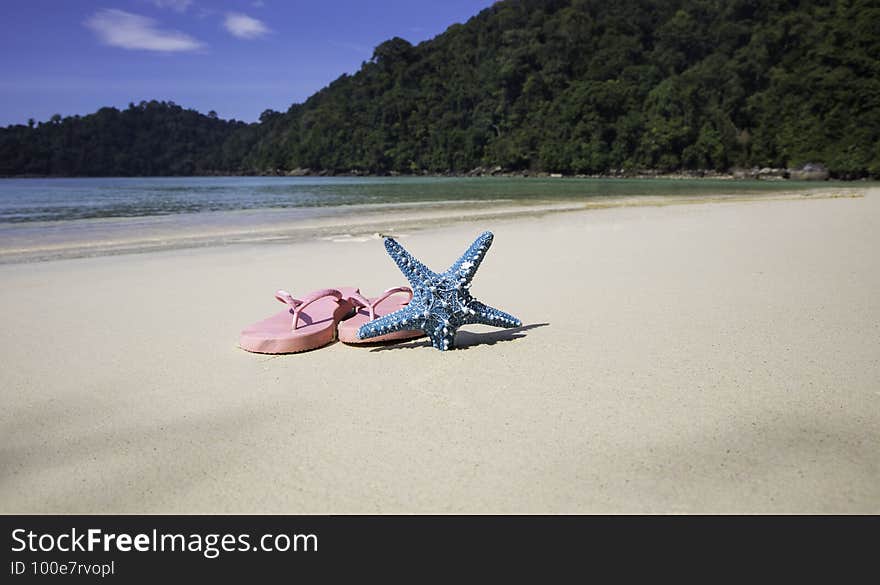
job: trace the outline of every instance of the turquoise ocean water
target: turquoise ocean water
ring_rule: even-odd
[[[813,183],[712,180],[530,178],[346,177],[172,177],[164,178],[0,179],[0,262],[107,253],[234,241],[232,234],[252,233],[259,227],[264,235],[274,233],[279,239],[299,225],[318,222],[332,233],[334,224],[343,225],[353,217],[365,214],[391,217],[396,213],[418,214],[426,210],[456,210],[451,214],[462,219],[475,212],[501,208],[575,204],[625,198],[701,197],[706,195],[767,193],[836,187],[836,183]]]
[[[82,178],[60,179],[0,179],[0,224],[66,221],[101,218],[123,218],[264,209],[293,209],[314,210],[355,205],[409,204],[485,200],[503,200],[521,202],[594,199],[608,197],[656,195],[700,195],[723,192],[732,194],[812,188],[829,184],[755,181],[637,179],[632,180],[505,178],[427,178],[393,177],[386,178],[312,177],[175,177],[169,178]]]

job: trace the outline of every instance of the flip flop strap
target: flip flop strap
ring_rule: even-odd
[[[297,330],[299,318],[303,309],[317,300],[327,297],[332,297],[339,301],[342,297],[342,293],[335,289],[323,289],[312,292],[303,299],[295,299],[289,292],[282,290],[276,291],[275,297],[278,301],[288,305],[290,311],[293,315],[292,330]]]
[[[359,291],[355,291],[349,295],[349,299],[355,306],[369,309],[370,305],[370,301],[359,293]]]
[[[368,309],[369,315],[371,321],[376,319],[375,308],[382,302],[391,296],[395,294],[403,293],[408,295],[407,304],[413,299],[413,291],[408,287],[402,286],[390,288],[385,291],[379,296],[372,300],[367,299],[357,292],[353,293],[350,297],[357,305]]]

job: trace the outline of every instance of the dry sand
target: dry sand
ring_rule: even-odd
[[[592,210],[525,219],[495,219],[414,232],[400,241],[433,268],[444,269],[482,229],[493,229],[497,239],[473,285],[476,297],[519,316],[527,326],[512,332],[473,327],[458,334],[463,350],[440,353],[421,340],[396,346],[357,348],[337,344],[306,354],[272,357],[245,353],[235,347],[239,328],[279,309],[272,295],[277,287],[300,293],[325,286],[359,285],[367,294],[404,282],[377,240],[248,245],[0,266],[0,401],[0,513],[393,513],[426,512],[555,513],[880,512],[880,191],[861,198],[786,200]]]

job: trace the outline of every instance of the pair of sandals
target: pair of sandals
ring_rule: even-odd
[[[249,326],[242,331],[239,344],[241,348],[249,352],[269,354],[295,353],[320,348],[338,339],[344,343],[357,344],[396,341],[416,338],[425,335],[421,330],[393,332],[366,340],[358,339],[357,331],[363,324],[401,309],[413,299],[412,289],[408,287],[394,287],[371,299],[364,297],[356,287],[342,287],[315,291],[298,300],[285,290],[277,291],[274,298],[288,306],[285,310]]]

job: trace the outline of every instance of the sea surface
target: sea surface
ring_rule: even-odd
[[[817,187],[816,183],[710,180],[635,179],[483,178],[422,178],[400,177],[379,178],[247,177],[164,177],[160,178],[100,178],[10,179],[0,180],[0,224],[15,223],[66,221],[100,218],[122,218],[263,209],[315,209],[357,205],[437,203],[479,200],[503,200],[520,202],[649,195],[697,195],[719,193],[747,193]]]
[[[367,231],[384,218],[406,217],[411,224],[416,216],[439,221],[466,218],[470,215],[531,209],[566,210],[588,202],[673,198],[784,192],[833,187],[837,184],[758,181],[642,179],[373,177],[166,177],[160,178],[100,178],[0,179],[0,262],[48,259],[222,243],[295,238],[315,234],[351,236],[352,226],[361,225]]]

